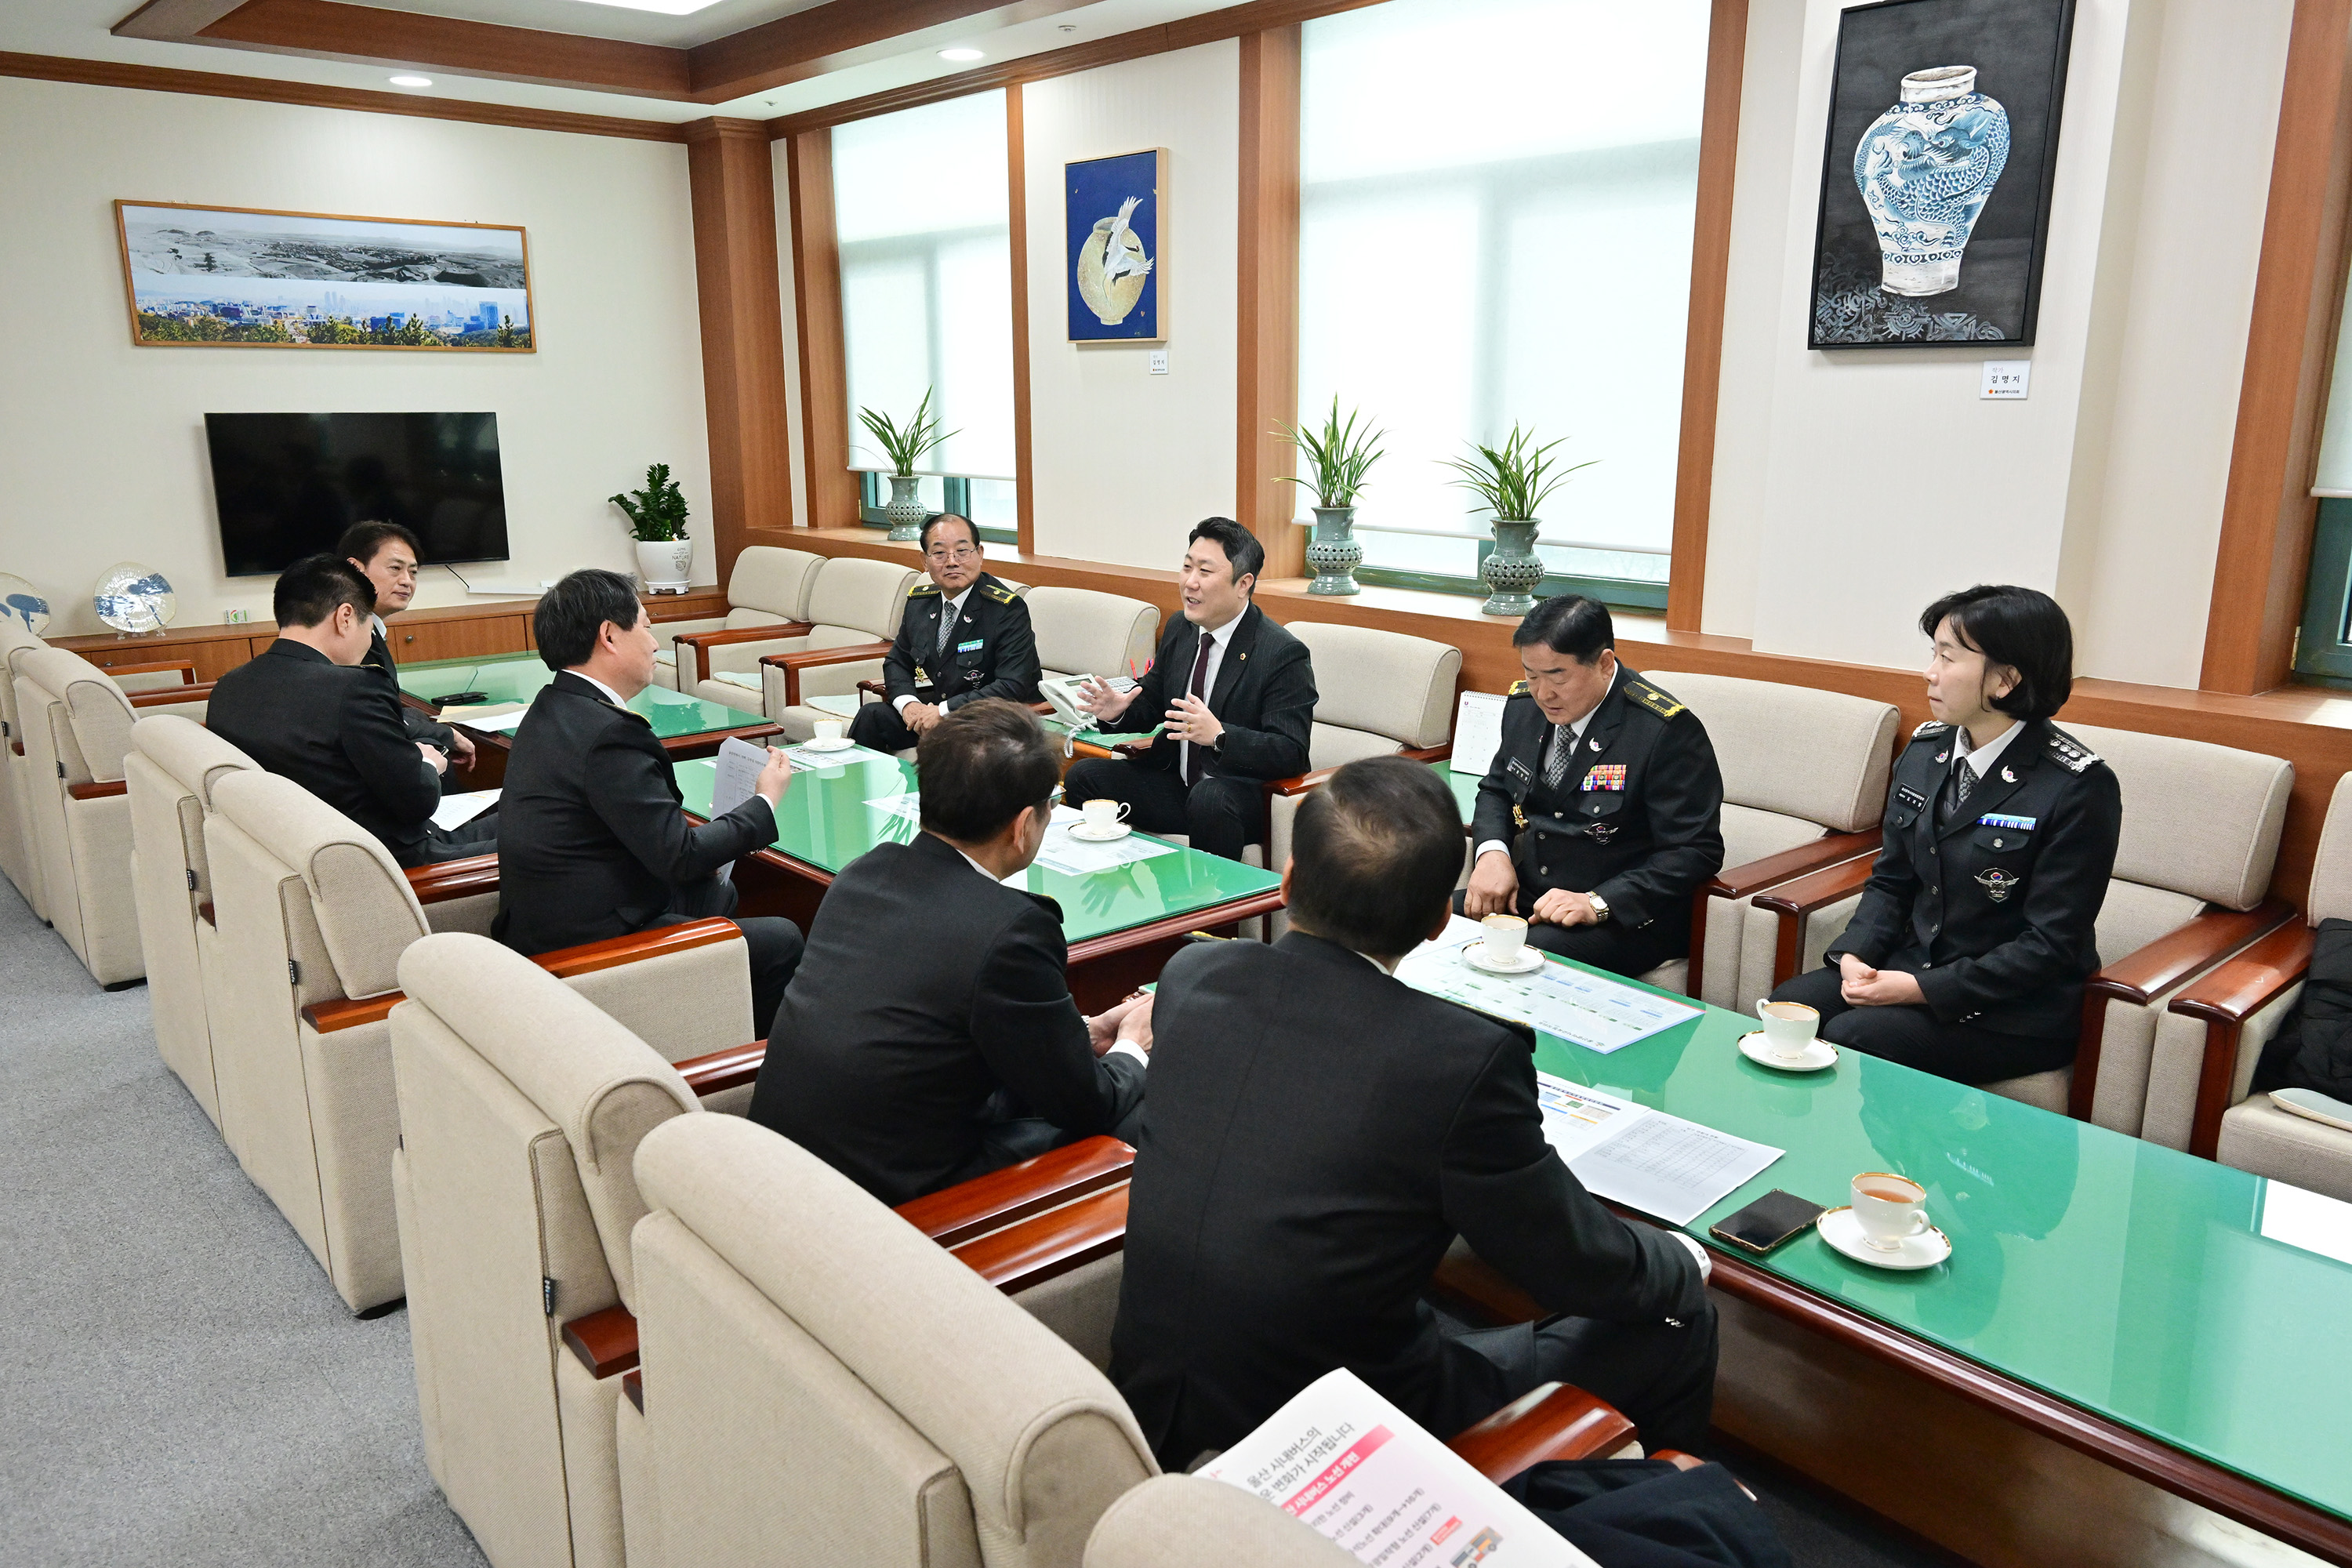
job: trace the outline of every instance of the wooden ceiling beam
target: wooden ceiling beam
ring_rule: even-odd
[[[983,4],[979,0],[831,0],[827,3],[699,46],[690,50],[693,88],[699,101],[718,102],[928,47],[945,46],[1000,28],[1077,9],[1090,0],[1013,0],[1010,3]]]

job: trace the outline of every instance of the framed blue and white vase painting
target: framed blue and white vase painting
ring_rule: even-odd
[[[1163,148],[1067,163],[1066,166],[1066,275],[1069,342],[1166,342],[1164,237],[1169,153]]]
[[[1885,0],[1847,9],[1841,16],[1818,218],[1809,347],[1822,350],[1960,343],[2014,347],[2033,343],[2075,0]]]

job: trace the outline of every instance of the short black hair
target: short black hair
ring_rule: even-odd
[[[373,615],[375,601],[374,585],[342,556],[320,552],[299,559],[278,576],[273,589],[272,614],[279,627],[312,628],[331,619],[337,606],[348,604],[362,620]]]
[[[2063,707],[2071,692],[2073,647],[2071,624],[2063,609],[2047,594],[2022,586],[1981,584],[1941,596],[1923,612],[1918,625],[1931,640],[1945,619],[1951,618],[1964,644],[1985,655],[1989,666],[2007,666],[2018,671],[2020,680],[2006,695],[1990,700],[1993,709],[2022,720],[2048,719]]]
[[[1393,960],[1412,951],[1444,918],[1464,859],[1460,808],[1452,791],[1427,764],[1390,755],[1361,760],[1341,766],[1323,787],[1308,792],[1295,816],[1292,837],[1289,919],[1298,928],[1374,958]]]
[[[1029,709],[1001,699],[982,699],[955,709],[922,734],[916,747],[922,829],[960,843],[982,843],[994,837],[1025,808],[1044,808],[1062,779],[1059,749]]]
[[[603,625],[609,622],[623,629],[634,628],[646,611],[630,580],[619,574],[601,569],[582,569],[565,576],[541,595],[533,617],[533,637],[541,658],[551,670],[562,670],[585,663],[594,649]]]
[[[921,526],[919,537],[920,548],[927,552],[932,531],[941,522],[955,522],[962,524],[967,530],[971,542],[976,550],[983,546],[976,525],[967,516],[949,511],[943,511],[929,517]]]
[[[1235,582],[1244,574],[1255,577],[1264,567],[1265,548],[1255,537],[1234,520],[1218,516],[1206,519],[1196,524],[1188,536],[1188,545],[1204,539],[1218,542],[1230,563]]]
[[[400,524],[377,520],[352,523],[341,535],[336,547],[336,553],[366,565],[388,541],[395,539],[404,543],[412,554],[421,558],[421,545],[417,537],[411,530]]]
[[[1613,650],[1613,622],[1606,605],[1580,595],[1567,594],[1539,600],[1520,622],[1510,639],[1516,648],[1539,643],[1586,666],[1592,664],[1602,650]]]

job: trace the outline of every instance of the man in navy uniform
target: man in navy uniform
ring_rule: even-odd
[[[923,524],[922,535],[928,580],[912,587],[897,637],[885,661],[886,704],[864,704],[850,725],[850,738],[875,750],[894,753],[917,745],[919,739],[949,712],[982,698],[1000,698],[1024,704],[1038,701],[1040,667],[1027,606],[1013,591],[982,569],[982,547],[973,523],[957,513],[940,513]]]
[[[1688,952],[1693,896],[1723,865],[1721,775],[1704,726],[1688,709],[1617,660],[1610,612],[1596,601],[1570,594],[1540,601],[1513,633],[1526,679],[1515,684],[1504,712],[1501,744],[1476,795],[1474,873],[1456,903],[1467,915],[1517,914],[1529,920],[1528,942],[1563,956],[1633,977]]]

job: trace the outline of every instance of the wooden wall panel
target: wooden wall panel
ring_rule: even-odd
[[[792,194],[792,248],[795,279],[808,526],[819,528],[850,526],[858,522],[858,482],[848,470],[849,430],[838,246],[835,223],[829,130],[819,129],[794,135],[788,143],[788,184]],[[791,524],[789,514],[775,526]]]
[[[687,127],[711,483],[712,527],[723,584],[749,531],[789,527],[793,521],[772,155],[762,127],[756,121],[711,119]]]
[[[1034,487],[1032,462],[1032,420],[1030,390],[1029,290],[1028,272],[1024,103],[1021,85],[1015,82],[1005,89],[1008,161],[1008,201],[1013,433],[1018,547],[1024,552],[1034,549]]]
[[[2276,688],[2290,678],[2316,505],[2310,495],[2345,272],[2347,195],[2352,195],[2352,0],[2296,0],[2200,684],[2208,690],[2243,694]]]
[[[1301,28],[1297,24],[1243,36],[1240,41],[1240,163],[1238,240],[1236,519],[1257,537],[1266,552],[1265,578],[1295,577],[1304,570],[1305,531],[1295,524],[1302,499],[1281,477],[1295,473],[1297,456],[1274,426],[1297,420],[1298,279]]]

